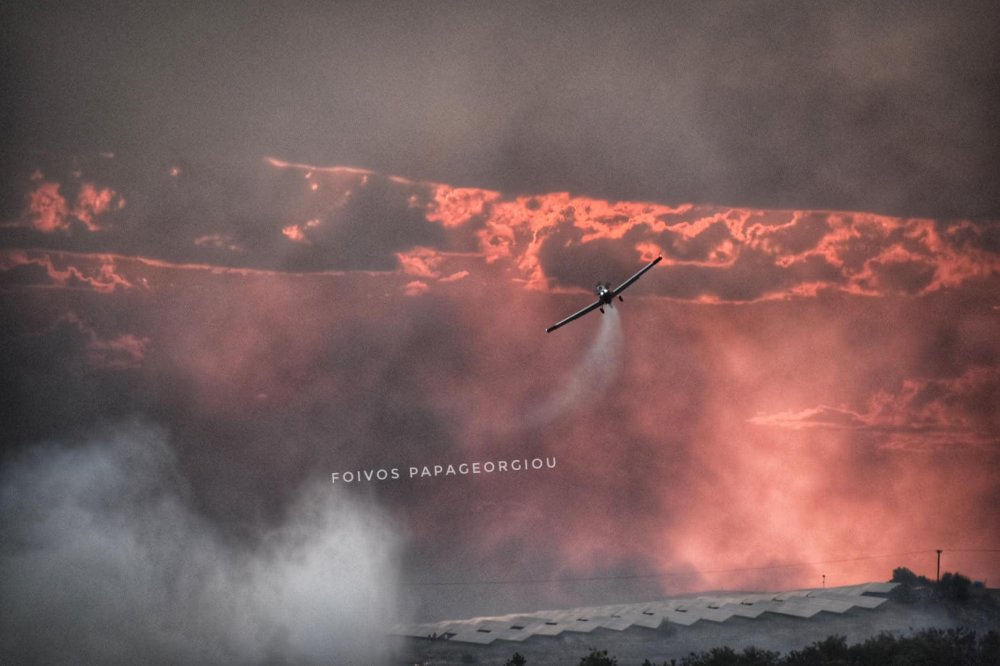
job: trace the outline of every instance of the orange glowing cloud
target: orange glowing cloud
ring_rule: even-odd
[[[150,342],[149,338],[145,337],[140,338],[132,334],[123,334],[115,338],[105,340],[97,338],[95,334],[87,345],[88,357],[90,363],[94,366],[119,369],[134,368],[141,366],[143,360]]]
[[[73,213],[76,218],[83,222],[89,231],[99,231],[102,227],[95,222],[95,218],[106,213],[113,206],[119,209],[125,208],[125,200],[108,187],[99,189],[91,183],[84,183],[81,187]]]
[[[357,176],[369,176],[375,173],[370,170],[352,167],[340,166],[320,167],[306,164],[296,163],[292,163],[272,157],[267,157],[266,161],[273,166],[282,169],[292,169],[306,172],[306,177],[311,179],[315,173],[324,173]]]
[[[780,427],[795,430],[801,430],[809,428],[845,428],[854,429],[864,427],[867,423],[864,416],[845,408],[837,408],[824,406],[795,411],[784,411],[771,414],[760,414],[747,421],[756,425]]]
[[[446,227],[455,227],[463,225],[472,219],[484,215],[490,204],[500,198],[500,194],[496,192],[473,188],[456,188],[445,185],[433,186],[433,198],[428,204],[425,211],[426,217],[429,221],[441,224]]]
[[[126,333],[113,338],[102,338],[97,331],[74,312],[68,312],[60,317],[54,325],[68,324],[74,327],[86,339],[85,348],[87,361],[91,367],[109,369],[132,369],[140,367],[146,355],[150,342],[149,338]]]
[[[44,253],[15,250],[0,253],[0,271],[9,274],[19,272],[28,274],[32,271],[37,272],[37,277],[31,279],[29,283],[36,286],[46,286],[66,288],[89,289],[104,293],[111,293],[119,289],[130,289],[133,285],[117,273],[115,261],[112,257],[99,255],[87,256],[85,262],[93,265],[85,267],[67,264],[62,268],[58,267],[51,256]]]
[[[318,218],[313,218],[301,224],[288,225],[282,229],[282,234],[294,242],[305,244],[311,244],[312,241],[309,238],[309,232],[319,226],[321,222]]]
[[[705,205],[603,200],[564,192],[508,197],[497,191],[384,176],[411,207],[421,211],[428,223],[442,226],[461,245],[475,244],[483,261],[511,267],[510,278],[530,290],[561,291],[573,288],[572,283],[550,265],[554,245],[560,245],[563,254],[596,243],[624,243],[636,250],[636,263],[664,255],[660,294],[673,298],[704,303],[740,302],[812,298],[829,291],[868,296],[898,294],[921,296],[1000,273],[1000,256],[991,251],[982,226],[966,221],[944,223],[918,218],[901,218],[861,212],[757,209]],[[276,168],[300,170],[306,179],[331,178],[344,198],[377,174],[369,170],[338,166],[320,167],[268,158]],[[428,263],[428,248],[396,253],[405,274],[440,280],[440,267]],[[284,226],[283,233],[294,242],[308,243],[310,223]],[[323,204],[332,208],[342,204],[336,200]]]
[[[992,433],[998,426],[995,413],[982,413],[983,400],[1000,391],[1000,372],[995,368],[973,367],[957,378],[935,378],[905,379],[898,391],[880,390],[868,399],[866,411],[854,411],[845,406],[837,407],[821,406],[802,410],[760,414],[748,420],[752,424],[794,430],[817,429],[866,431],[880,435],[884,446],[892,448],[926,449],[957,442],[967,446],[996,442]]]
[[[576,242],[582,245],[599,240],[617,240],[629,236],[644,238],[635,245],[642,260],[663,253],[666,266],[690,266],[718,272],[734,268],[741,257],[751,252],[784,277],[774,285],[763,284],[760,299],[813,296],[825,288],[865,295],[901,293],[924,294],[955,286],[967,280],[983,278],[1000,273],[1000,257],[989,251],[957,246],[940,233],[933,221],[853,213],[724,209],[713,211],[693,206],[670,208],[648,204],[608,203],[556,194],[499,202],[489,207],[483,228],[478,233],[481,250],[488,261],[509,260],[519,269],[529,287],[542,288],[549,282],[538,254],[556,228],[568,226],[579,230]],[[964,222],[957,229],[979,229]],[[713,299],[711,292],[696,297]],[[829,277],[816,280],[817,271]]]
[[[470,272],[467,270],[460,270],[462,271],[457,271],[447,276],[440,278],[440,282],[445,283],[456,282],[464,279],[470,275]]]
[[[406,292],[410,295],[419,295],[429,290],[430,286],[426,281],[432,280],[444,284],[458,282],[466,278],[471,274],[469,270],[453,267],[454,260],[467,259],[470,255],[461,253],[448,253],[424,247],[417,247],[407,252],[401,252],[396,254],[400,267],[405,275],[421,279],[410,283],[406,287]]]
[[[203,247],[211,247],[225,250],[236,253],[246,253],[246,248],[234,241],[230,236],[221,234],[211,234],[196,238],[194,242],[196,246]]]
[[[100,188],[89,182],[82,182],[72,210],[62,192],[60,183],[45,180],[41,172],[36,172],[31,179],[37,183],[35,187],[27,196],[26,225],[40,232],[47,234],[70,231],[74,221],[80,222],[90,232],[101,231],[104,227],[96,220],[110,211],[123,209],[126,203],[124,198],[110,188]]]
[[[403,290],[406,295],[412,297],[419,296],[425,293],[429,290],[429,285],[422,281],[416,280],[408,283],[404,286]]]
[[[443,254],[431,248],[418,247],[406,252],[397,253],[397,257],[404,273],[417,277],[435,279],[441,277],[441,265],[444,260]]]
[[[60,184],[48,181],[39,183],[35,190],[29,194],[28,210],[31,224],[36,230],[46,233],[69,229],[69,224],[67,220],[68,208],[65,199],[60,193]]]

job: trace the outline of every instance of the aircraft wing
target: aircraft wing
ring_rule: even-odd
[[[552,332],[552,331],[581,317],[602,305],[599,299],[598,301],[592,304],[546,329],[546,333]]]
[[[659,256],[644,267],[614,290],[614,296],[618,296],[633,283],[638,280],[641,276],[655,265],[662,260],[662,256]]]

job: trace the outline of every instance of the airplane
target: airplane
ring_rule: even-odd
[[[599,309],[603,315],[605,305],[611,307],[616,297],[623,302],[621,293],[635,282],[646,272],[663,259],[660,255],[612,291],[610,282],[598,283],[595,288],[598,300],[592,304],[546,329],[547,334],[587,314],[595,309]]]

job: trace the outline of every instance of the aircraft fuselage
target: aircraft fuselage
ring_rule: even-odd
[[[604,305],[613,306],[613,302],[616,296],[614,290],[610,288],[610,286],[606,284],[599,284],[595,289],[600,304],[600,309],[603,314],[604,310]],[[618,298],[622,300],[620,296]]]
[[[596,284],[595,290],[597,297],[597,301],[546,329],[547,334],[585,315],[595,309],[599,309],[603,315],[605,306],[611,306],[615,298],[623,300],[621,293],[642,276],[646,272],[662,260],[662,256],[658,256],[616,288],[612,290],[610,281]]]

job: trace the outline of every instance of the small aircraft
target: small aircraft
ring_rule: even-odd
[[[621,293],[630,286],[655,265],[663,259],[660,255],[612,291],[610,282],[598,283],[595,288],[598,300],[594,303],[546,329],[547,334],[585,315],[595,309],[599,309],[603,315],[605,305],[612,306],[615,297],[623,301]]]

